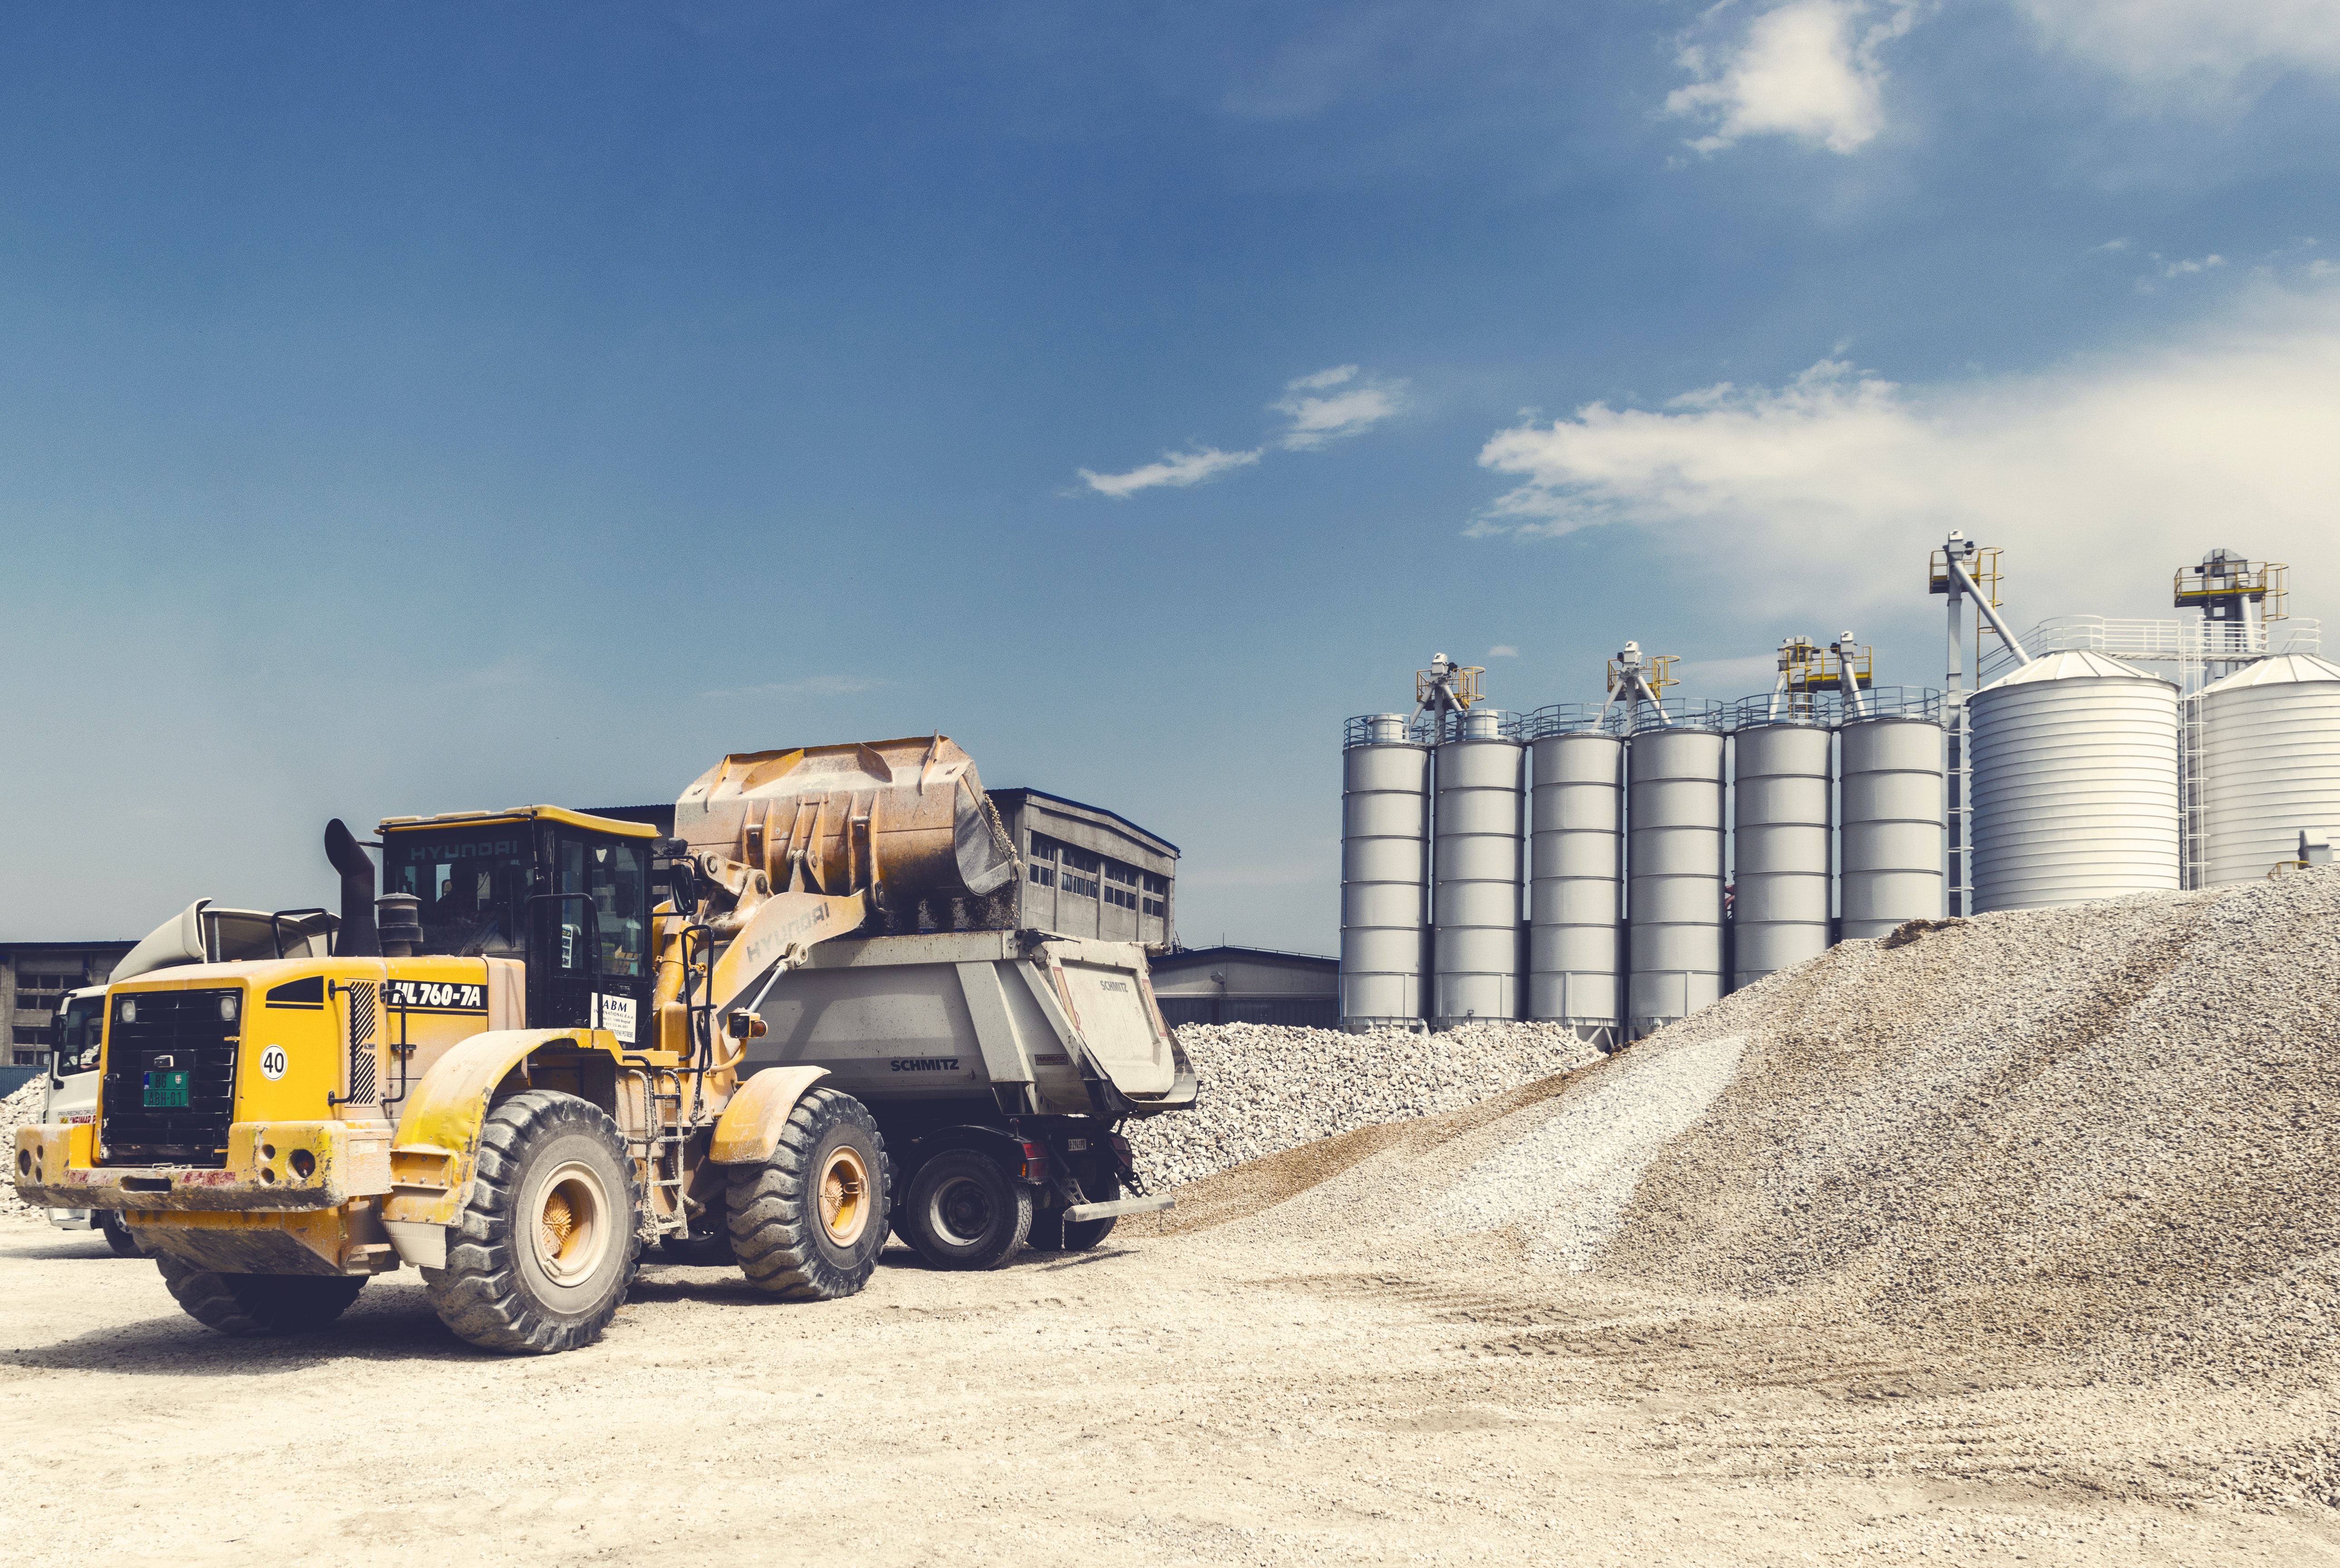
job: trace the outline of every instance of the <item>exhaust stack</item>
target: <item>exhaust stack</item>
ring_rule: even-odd
[[[381,957],[382,950],[375,919],[376,875],[374,864],[360,843],[339,818],[329,822],[324,836],[325,853],[341,879],[341,923],[334,952],[337,956]]]

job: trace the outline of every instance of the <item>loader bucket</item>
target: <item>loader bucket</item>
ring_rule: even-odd
[[[729,755],[691,784],[676,802],[675,833],[696,853],[715,853],[763,872],[775,891],[796,889],[837,895],[876,885],[889,902],[992,893],[1017,875],[1016,854],[981,785],[972,757],[947,737],[938,735]]]

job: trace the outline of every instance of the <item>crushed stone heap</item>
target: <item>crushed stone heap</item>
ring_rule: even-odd
[[[1562,1024],[1487,1021],[1437,1033],[1383,1031],[1354,1034],[1318,1029],[1244,1024],[1182,1026],[1176,1033],[1202,1080],[1195,1109],[1129,1124],[1125,1129],[1141,1178],[1156,1192],[1307,1142],[1365,1127],[1461,1109],[1522,1085],[1599,1060],[1601,1054]]]

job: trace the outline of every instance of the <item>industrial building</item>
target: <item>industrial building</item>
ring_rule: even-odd
[[[2173,579],[2174,621],[2062,616],[2018,636],[2001,614],[1999,553],[1953,534],[1932,559],[1927,586],[1948,602],[1946,678],[1941,689],[1876,685],[1872,651],[1847,632],[1829,645],[1787,638],[1771,690],[1729,704],[1671,696],[1672,660],[1628,644],[1609,665],[1606,700],[1506,713],[1486,704],[1478,670],[1438,656],[1416,676],[1414,711],[1353,717],[1344,732],[1341,1016],[1344,1028],[1446,1026],[1489,1018],[1559,1021],[1607,1048],[1641,1037],[1844,939],[1882,937],[1905,922],[2251,880],[2320,856],[2340,822],[2340,666],[2319,657],[2317,625],[2287,616],[2284,567],[2216,549]]]
[[[11,1092],[46,1064],[55,1040],[54,1015],[61,997],[76,989],[105,982],[114,967],[135,945],[130,941],[85,942],[31,942],[0,945],[0,1016],[7,1019],[8,1054],[0,1066],[0,1093]]]
[[[1331,1029],[1340,1021],[1338,959],[1247,947],[1220,946],[1205,949],[1176,951],[1149,960],[1152,984],[1165,1019],[1170,1025],[1240,1023]]]

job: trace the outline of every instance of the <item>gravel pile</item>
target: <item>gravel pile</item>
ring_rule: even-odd
[[[2144,895],[2065,910],[1987,914],[1892,948],[1859,941],[1738,994],[1637,1049],[1663,1060],[1730,1036],[1746,1039],[1737,1074],[1707,1113],[1642,1169],[1623,1229],[1601,1267],[1748,1296],[1824,1287],[1874,1319],[2083,1356],[2100,1369],[2140,1376],[2186,1368],[2243,1374],[2313,1362],[2337,1376],[2333,1261],[2340,1253],[2340,1196],[2330,1177],[2340,1150],[2340,867],[2202,893]]]
[[[1196,1108],[1130,1124],[1126,1129],[1141,1178],[1159,1192],[1287,1149],[1370,1125],[1406,1120],[1466,1107],[1519,1086],[1599,1060],[1601,1054],[1561,1024],[1487,1022],[1430,1034],[1387,1031],[1354,1034],[1315,1029],[1244,1024],[1181,1026],[1177,1036],[1202,1080]]]
[[[5,1149],[5,1157],[13,1162],[15,1133],[19,1127],[35,1123],[40,1119],[45,1080],[37,1075],[0,1101],[0,1149]],[[13,1220],[45,1223],[45,1213],[20,1201],[12,1184],[0,1185],[0,1225]]]

